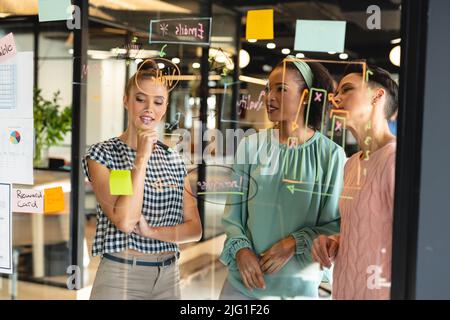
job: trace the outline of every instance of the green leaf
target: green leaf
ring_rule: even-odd
[[[63,141],[65,134],[71,131],[72,121],[72,110],[71,106],[66,106],[64,107],[59,104],[60,96],[60,92],[59,90],[53,93],[51,100],[48,100],[43,97],[41,89],[35,88],[33,97],[34,109],[34,120],[35,136],[36,150],[41,150],[43,146],[50,147],[58,144]],[[36,154],[37,157],[41,155]]]

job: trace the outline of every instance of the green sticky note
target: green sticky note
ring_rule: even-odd
[[[39,22],[51,21],[68,20],[73,20],[72,16],[71,1],[69,0],[39,0],[38,4],[39,12]]]
[[[133,190],[131,174],[131,170],[112,170],[110,173],[110,177],[109,182],[111,195],[133,195]]]
[[[297,20],[296,27],[294,50],[299,51],[324,52],[338,52],[336,53],[344,52],[346,27],[346,21],[313,20]]]

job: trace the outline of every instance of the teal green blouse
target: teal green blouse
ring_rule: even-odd
[[[339,232],[340,220],[338,202],[342,189],[345,154],[342,148],[317,131],[306,143],[290,148],[283,144],[279,144],[277,138],[267,132],[247,136],[239,145],[233,167],[236,175],[249,173],[253,182],[242,188],[243,195],[235,194],[229,196],[222,221],[227,236],[220,259],[229,269],[228,280],[233,287],[246,296],[257,299],[272,298],[311,298],[318,297],[318,287],[324,275],[317,263],[313,265],[310,252],[313,239],[321,234],[331,235]],[[296,253],[282,269],[271,275],[264,275],[266,288],[249,291],[243,283],[235,261],[236,252],[242,248],[249,248],[259,255],[277,242],[291,234],[296,240]]]

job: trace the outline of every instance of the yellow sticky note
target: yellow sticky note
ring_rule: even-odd
[[[64,209],[64,195],[62,187],[58,187],[54,188],[44,189],[44,213],[49,213],[63,211]]]
[[[246,39],[269,40],[274,38],[274,28],[273,9],[265,9],[263,10],[250,10],[247,12],[246,29]]]
[[[112,170],[110,173],[110,178],[109,182],[110,190],[111,195],[133,195],[133,190],[131,174],[131,170]]]

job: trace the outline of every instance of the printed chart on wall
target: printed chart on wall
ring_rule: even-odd
[[[5,182],[24,184],[33,184],[33,119],[9,119],[0,118],[0,181]]]
[[[12,274],[12,239],[11,235],[12,229],[11,224],[12,220],[11,201],[11,185],[9,184],[0,183],[0,273]]]
[[[34,145],[33,130],[33,98],[32,94],[33,90],[33,52],[20,52],[14,57],[0,64],[0,182],[16,183],[21,184],[33,184],[33,149]]]

